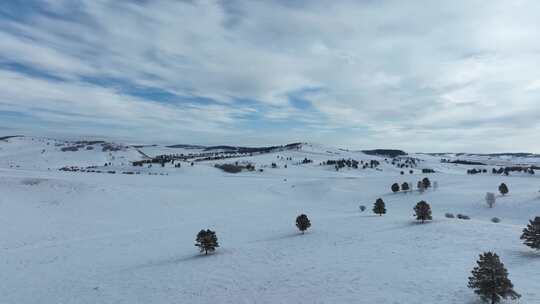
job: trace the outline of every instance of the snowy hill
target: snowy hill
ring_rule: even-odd
[[[136,145],[96,141],[67,141],[35,137],[15,137],[0,140],[0,280],[0,303],[365,303],[479,303],[476,295],[467,288],[467,279],[480,253],[491,250],[500,255],[521,298],[519,303],[540,303],[537,279],[540,275],[540,254],[522,244],[519,237],[528,220],[540,215],[540,177],[528,173],[492,174],[491,169],[503,166],[535,167],[540,160],[529,155],[434,155],[411,153],[394,158],[308,143],[257,151],[196,146]],[[215,253],[207,256],[199,254],[194,244],[196,233],[207,227],[216,231],[220,245]],[[433,220],[421,225],[413,216],[413,207],[420,200],[428,201],[433,211]],[[495,192],[503,181],[511,191],[505,196],[498,195],[495,206],[490,209],[484,201],[485,192]],[[293,220],[301,213],[307,214],[313,226],[303,235],[298,233]],[[254,169],[232,174],[216,168],[216,164],[232,164],[252,164]],[[370,211],[377,197],[385,200],[387,213],[379,217]],[[394,182],[414,184],[414,191],[392,193],[390,187]],[[426,177],[439,185],[423,192],[416,190],[416,182]],[[440,159],[478,161],[487,166],[444,162]],[[468,215],[470,220],[444,217],[446,213]],[[486,168],[488,173],[466,174],[472,168]],[[502,222],[493,224],[492,217],[498,217]],[[422,173],[422,169],[431,169],[436,173]],[[360,213],[359,205],[364,205],[367,210]],[[61,168],[77,168],[67,172]]]

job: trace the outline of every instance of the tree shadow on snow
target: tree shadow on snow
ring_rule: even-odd
[[[392,227],[375,231],[376,232],[383,232],[395,230],[402,230],[403,228],[418,227],[430,226],[434,224],[440,223],[440,221],[435,221],[433,220],[429,221],[425,221],[423,224],[421,221],[417,221],[411,220],[413,221],[408,221],[401,224],[393,225]]]
[[[217,249],[215,252],[206,254],[202,253],[188,255],[181,257],[173,257],[165,259],[160,260],[156,260],[141,264],[130,267],[130,270],[149,268],[158,267],[168,266],[176,264],[181,264],[186,262],[197,261],[202,261],[206,258],[209,259],[213,259],[213,256],[219,256],[225,253],[221,250]]]
[[[527,247],[523,249],[513,250],[510,251],[513,256],[517,258],[521,258],[529,260],[533,260],[540,261],[540,251],[530,250],[526,249],[529,247]]]
[[[294,238],[300,236],[304,235],[303,234],[299,232],[295,232],[297,233],[289,233],[273,237],[262,239],[257,240],[249,242],[250,243],[269,242],[273,241],[277,241],[285,239]],[[304,234],[307,235],[311,233],[308,231]]]
[[[374,214],[364,214],[366,215],[361,215],[361,217],[366,218],[374,218],[372,217],[381,218],[385,216],[381,216]]]

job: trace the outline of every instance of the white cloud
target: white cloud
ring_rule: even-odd
[[[280,1],[84,1],[78,6],[69,1],[47,0],[48,9],[66,18],[36,12],[19,20],[0,20],[0,57],[6,62],[20,63],[62,78],[64,82],[40,78],[20,70],[0,72],[0,106],[53,121],[65,120],[83,127],[89,120],[154,130],[165,138],[174,138],[169,133],[177,133],[187,139],[201,132],[211,140],[258,141],[245,126],[265,123],[264,133],[277,142],[295,139],[324,141],[357,147],[377,144],[416,150],[505,150],[519,148],[540,152],[529,134],[539,126],[533,121],[527,131],[518,118],[540,116],[537,92],[540,41],[536,37],[540,22],[536,16],[540,3],[533,1],[454,1],[450,3],[426,1],[307,1],[291,3]],[[126,95],[123,90],[84,81],[88,78],[121,80],[119,86],[143,86],[157,88],[179,95],[211,98],[216,102],[209,104],[164,103],[151,97]],[[288,102],[289,94],[309,88],[320,89],[305,96],[314,108],[297,109]],[[502,129],[506,135],[527,143],[509,146],[498,138]],[[281,135],[280,124],[293,122],[294,130]],[[88,132],[112,132],[92,124]],[[50,112],[74,114],[70,118]],[[248,107],[237,100],[250,100]]]

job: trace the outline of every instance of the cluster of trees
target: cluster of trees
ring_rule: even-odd
[[[379,166],[380,162],[376,160],[371,160],[367,161],[361,160],[360,161],[353,159],[340,159],[336,160],[327,160],[320,163],[320,165],[332,165],[335,167],[336,171],[340,171],[338,170],[347,167],[357,169],[360,167],[363,169],[371,168],[375,168]]]
[[[534,169],[537,167],[523,167],[516,166],[512,167],[508,167],[492,168],[491,173],[493,174],[504,175],[508,176],[511,172],[526,173],[533,175],[535,174],[535,173]],[[471,175],[480,174],[484,174],[488,173],[488,169],[484,169],[472,168],[474,169],[469,169],[467,170],[467,174]]]
[[[132,164],[134,166],[142,166],[145,164],[159,164],[163,167],[168,163],[174,164],[176,160],[177,161],[186,161],[190,160],[199,161],[218,160],[241,157],[246,156],[252,156],[254,152],[250,152],[242,151],[241,152],[235,151],[219,151],[215,152],[209,152],[191,153],[185,154],[181,153],[171,154],[166,154],[158,155],[154,157],[145,160],[133,161]],[[174,145],[169,147],[175,147]],[[267,152],[263,151],[259,153]]]
[[[402,191],[407,192],[412,190],[412,185],[406,182],[403,182],[401,185],[401,187],[399,183],[396,183],[392,184],[391,188],[392,192],[396,193],[400,191]]]
[[[254,171],[255,170],[255,166],[254,165],[250,163],[244,164],[240,164],[237,162],[234,164],[216,164],[214,165],[215,167],[224,171],[228,173],[238,173],[244,170],[250,171]]]
[[[397,156],[399,157],[394,157],[391,162],[392,165],[398,168],[413,168],[417,167],[417,163],[418,159],[410,157]]]
[[[467,174],[472,175],[482,173],[487,173],[487,169],[480,169],[472,168],[474,169],[469,169],[467,170]]]
[[[417,182],[417,189],[421,192],[422,192],[431,187],[435,188],[434,189],[438,188],[438,184],[435,180],[432,185],[431,181],[427,177]],[[392,192],[396,193],[400,191],[408,192],[413,190],[413,185],[410,183],[405,182],[400,185],[399,183],[395,183],[391,185],[391,188]]]
[[[534,170],[539,168],[533,167],[521,167],[516,166],[512,167],[502,167],[497,169],[495,168],[492,169],[492,174],[504,175],[508,176],[511,172],[526,173],[532,175],[536,174]],[[486,173],[487,169],[486,171],[485,169],[483,173]]]
[[[441,159],[441,163],[448,163],[465,165],[469,165],[482,166],[487,165],[484,163],[475,161],[461,160],[456,160],[444,159],[445,158]]]
[[[423,223],[427,220],[432,220],[432,214],[430,205],[426,202],[422,200],[422,201],[418,202],[413,209],[415,213],[416,219]],[[378,198],[375,202],[372,211],[376,214],[380,216],[386,214],[386,210],[385,203],[382,198]],[[360,210],[362,211],[366,208],[364,206],[360,206]]]
[[[507,176],[508,176],[510,172],[527,173],[533,175],[535,174],[535,169],[538,169],[535,167],[526,167],[516,166],[513,166],[509,167],[500,167],[499,169],[493,168],[492,171],[493,174],[499,174],[499,175],[503,174]]]
[[[340,169],[345,167],[358,169],[360,162],[354,159],[340,159],[338,160],[330,160],[324,161],[320,164],[323,165],[331,165],[335,166],[336,170],[336,171]]]

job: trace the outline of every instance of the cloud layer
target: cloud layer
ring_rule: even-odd
[[[118,1],[111,0],[74,1],[7,1],[0,6],[0,129],[30,133],[96,135],[125,138],[130,140],[202,143],[268,144],[299,140],[341,145],[354,148],[393,147],[416,151],[540,151],[537,139],[540,114],[540,41],[537,37],[539,3],[535,1],[455,1],[451,2],[415,1]]]

